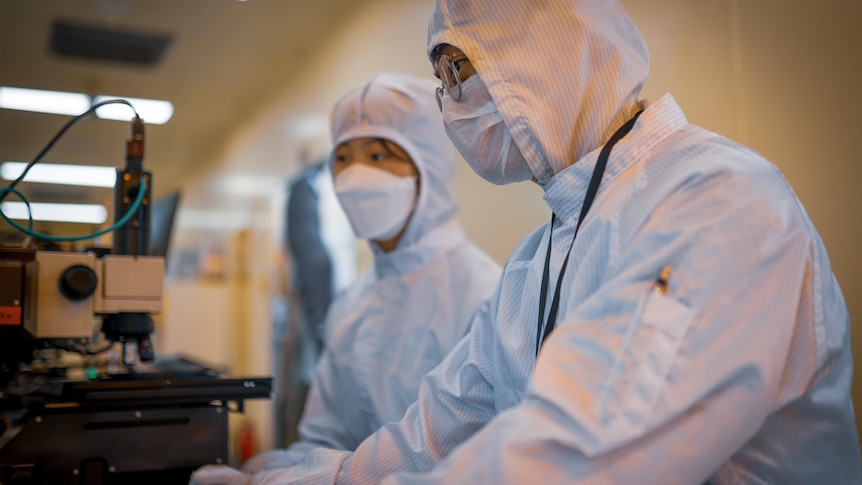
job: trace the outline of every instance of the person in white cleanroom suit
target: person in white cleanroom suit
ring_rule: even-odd
[[[380,73],[343,96],[335,105],[331,114],[333,149],[330,157],[335,192],[356,235],[369,241],[374,260],[372,266],[334,300],[326,318],[325,343],[298,428],[300,440],[284,450],[269,451],[251,459],[243,468],[249,472],[265,466],[285,466],[301,459],[307,450],[320,446],[350,451],[385,423],[400,420],[409,405],[417,399],[420,379],[438,364],[468,330],[472,315],[492,292],[501,274],[499,265],[468,240],[458,220],[454,188],[456,151],[446,136],[436,102],[434,81],[397,73]]]
[[[295,467],[263,471],[250,477],[251,483],[520,484],[528,483],[703,484],[860,484],[860,453],[850,393],[852,366],[847,309],[821,240],[800,203],[776,167],[750,149],[687,122],[681,108],[669,94],[649,103],[638,96],[649,69],[645,42],[617,0],[437,0],[429,22],[428,53],[443,82],[442,111],[450,136],[475,171],[496,184],[535,179],[554,216],[520,243],[507,262],[489,306],[476,316],[469,335],[421,383],[418,399],[400,422],[387,424],[350,453],[318,449]],[[590,181],[600,179],[593,199]]]

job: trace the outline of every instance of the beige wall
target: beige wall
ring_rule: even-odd
[[[623,3],[649,42],[653,71],[644,96],[653,100],[665,92],[672,92],[692,122],[750,145],[779,166],[807,208],[831,255],[833,265],[853,317],[862,318],[862,259],[857,248],[861,230],[857,211],[862,208],[862,191],[855,187],[862,178],[862,168],[851,151],[862,132],[862,103],[855,91],[862,83],[859,55],[862,49],[862,3],[857,0],[761,0],[628,0]],[[326,45],[321,54],[301,64],[266,110],[239,127],[213,170],[187,186],[184,210],[205,211],[217,221],[208,228],[193,228],[187,217],[177,229],[175,248],[206,248],[214,254],[215,276],[206,280],[169,282],[168,313],[160,324],[160,343],[166,351],[181,350],[247,374],[270,374],[268,302],[281,283],[278,241],[280,208],[284,193],[281,181],[296,173],[301,149],[321,155],[326,149],[325,121],[330,105],[341,93],[379,70],[395,70],[430,76],[430,68],[424,55],[425,31],[431,0],[375,0],[347,22],[338,37],[319,40]],[[519,239],[550,216],[539,189],[528,183],[498,188],[482,181],[462,163],[457,182],[463,222],[469,235],[502,263]],[[258,401],[247,412],[266,430],[268,403]],[[257,195],[237,195],[238,180],[253,180]],[[862,354],[862,336],[854,333],[856,355]],[[862,390],[858,375],[853,390]],[[203,309],[206,319],[194,318]]]
[[[862,83],[862,67],[858,61],[862,48],[862,3],[857,0],[715,1],[632,0],[623,2],[650,44],[652,76],[645,91],[648,97],[670,90],[681,104],[690,121],[747,144],[777,164],[808,211],[828,250],[834,271],[844,293],[851,314],[851,338],[857,362],[862,356],[862,336],[857,323],[862,317],[862,258],[860,254],[862,194],[857,184],[862,180],[862,169],[856,147],[862,128],[862,101],[857,93]],[[862,404],[862,371],[854,375],[853,394],[857,409],[857,429],[862,428],[859,409]]]

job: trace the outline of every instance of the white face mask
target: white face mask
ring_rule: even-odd
[[[442,98],[444,119],[446,132],[467,162],[476,173],[489,182],[500,185],[529,180],[533,175],[526,160],[514,142],[512,137],[487,90],[477,74],[462,83],[462,96],[460,101],[453,101],[449,95],[444,93]]]
[[[416,195],[416,177],[398,177],[386,171],[362,164],[354,163],[334,177],[334,189],[342,207],[357,237],[373,240],[384,241],[391,239],[403,228],[414,206]]]

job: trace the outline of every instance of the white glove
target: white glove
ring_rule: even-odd
[[[309,451],[316,447],[302,442],[298,442],[291,445],[289,449],[275,449],[264,452],[254,456],[245,462],[242,466],[242,471],[250,475],[261,471],[279,468],[288,468],[296,465],[303,456]]]
[[[249,485],[251,476],[243,472],[225,465],[205,465],[194,472],[190,478],[189,485]]]

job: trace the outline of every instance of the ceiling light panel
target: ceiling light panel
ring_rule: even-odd
[[[164,124],[172,117],[173,111],[173,105],[170,101],[114,96],[100,95],[95,98],[95,104],[112,99],[123,99],[129,102],[146,124]],[[129,107],[122,104],[111,104],[97,108],[96,114],[99,118],[123,121],[129,121],[134,117]]]
[[[81,93],[64,92],[23,88],[0,86],[0,108],[30,111],[66,115],[79,115],[87,111],[91,105],[90,97]]]
[[[96,204],[68,204],[46,203],[30,203],[30,211],[34,221],[43,221],[100,224],[105,222],[107,218],[107,211],[104,206]],[[28,213],[27,206],[22,202],[0,202],[0,209],[9,219],[28,221]]]
[[[116,168],[112,167],[78,165],[37,163],[28,172],[23,181],[27,182],[100,187],[114,187],[117,174]],[[18,178],[26,167],[27,163],[21,162],[8,161],[0,164],[0,178],[7,180],[14,180]]]

